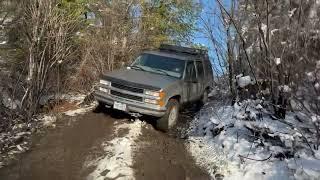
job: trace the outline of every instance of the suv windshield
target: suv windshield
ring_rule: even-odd
[[[150,54],[146,54],[146,53],[139,56],[132,65],[132,67],[138,67],[137,69],[143,70],[145,71],[157,73],[175,77],[177,78],[181,78],[184,70],[185,65],[185,61],[173,58],[156,55]]]

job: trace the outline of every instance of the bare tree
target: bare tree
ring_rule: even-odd
[[[28,116],[32,116],[38,108],[40,98],[45,95],[49,88],[48,85],[49,76],[55,74],[55,68],[66,62],[73,46],[71,42],[74,31],[77,24],[77,19],[75,19],[71,16],[65,16],[59,8],[57,2],[54,0],[32,0],[22,5],[25,7],[23,23],[25,29],[24,34],[26,38],[27,56],[27,72],[25,91],[21,103],[26,108]]]

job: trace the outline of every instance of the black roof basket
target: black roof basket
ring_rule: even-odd
[[[197,55],[195,56],[199,55],[204,56],[208,55],[208,51],[206,50],[205,50],[194,48],[185,47],[173,45],[163,44],[161,44],[159,48],[161,52],[162,51],[166,51],[180,53],[191,55]]]

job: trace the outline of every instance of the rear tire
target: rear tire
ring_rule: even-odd
[[[157,129],[161,130],[162,131],[166,132],[169,130],[177,123],[179,115],[179,102],[175,99],[170,99],[167,105],[167,110],[164,116],[157,120],[157,124],[156,125]]]
[[[208,101],[208,90],[206,89],[203,94],[201,98],[200,102],[199,106],[200,104],[200,107],[204,106]]]

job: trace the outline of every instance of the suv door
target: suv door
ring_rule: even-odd
[[[196,100],[198,95],[198,86],[197,75],[194,61],[188,61],[186,66],[186,70],[184,80],[184,89],[183,87],[184,95],[184,100],[185,98],[188,102]]]
[[[203,94],[205,81],[204,74],[204,69],[203,62],[201,61],[196,61],[197,78],[197,90],[198,98],[200,98]]]

